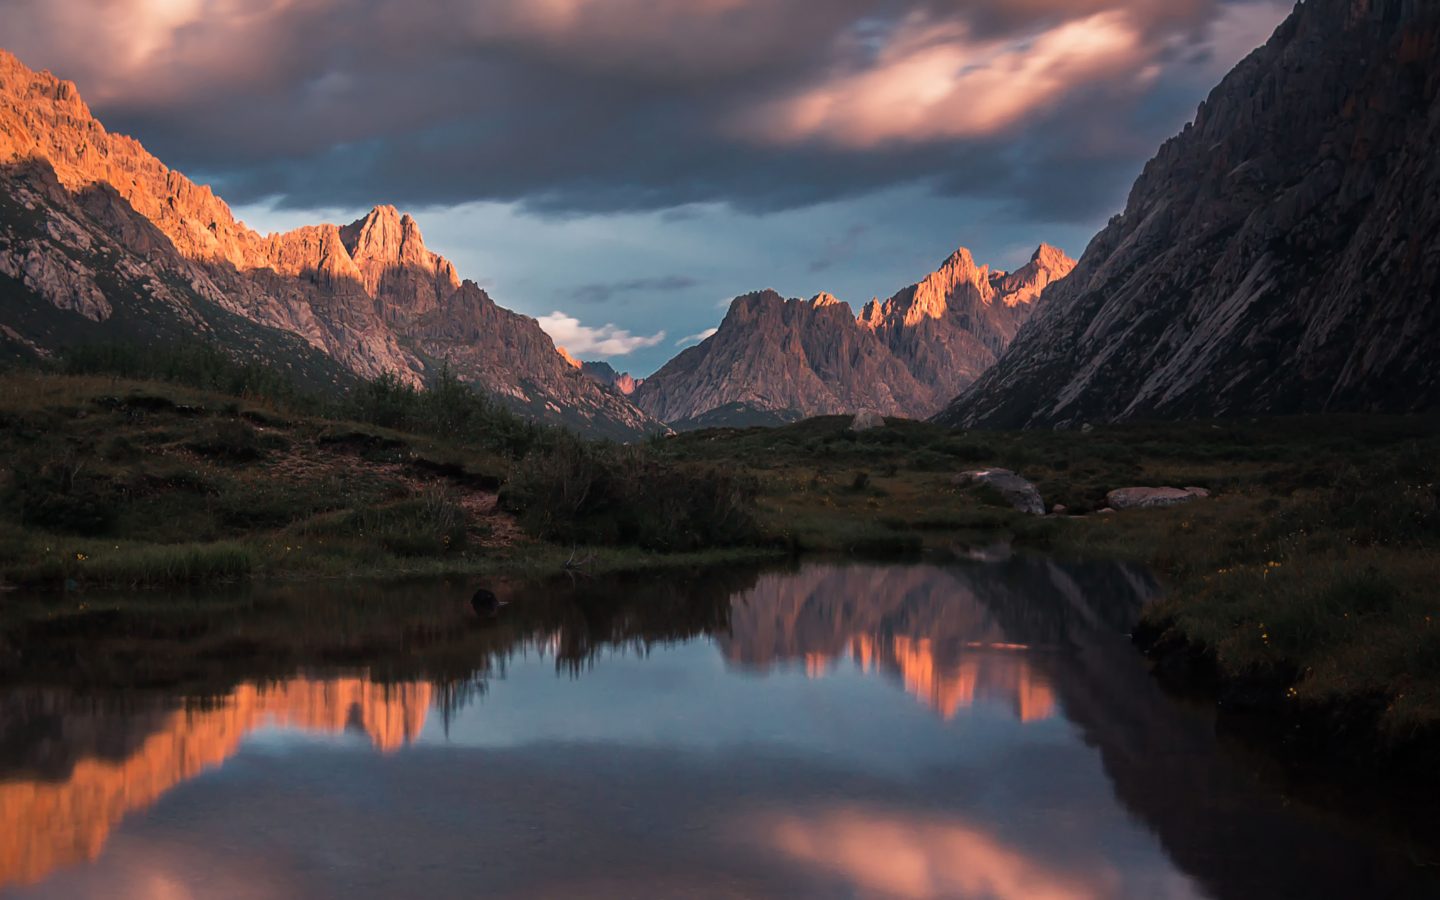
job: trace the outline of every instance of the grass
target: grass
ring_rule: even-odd
[[[50,536],[37,536],[37,540],[49,540],[51,544],[33,558],[11,568],[8,574],[11,579],[22,583],[79,585],[107,588],[142,588],[232,580],[249,576],[255,568],[254,556],[249,548],[236,542],[194,543],[163,545],[136,544],[129,542],[104,545],[87,542],[61,542]]]
[[[557,570],[580,557],[592,568],[648,568],[663,564],[656,554],[673,553],[676,566],[727,553],[765,555],[753,518],[753,498],[720,467],[681,465],[657,460],[648,449],[589,442],[555,429],[521,425],[454,381],[442,383],[436,395],[384,381],[357,408],[384,397],[383,409],[364,413],[396,427],[314,414],[274,398],[232,396],[171,381],[136,381],[110,375],[16,371],[0,374],[0,583],[40,586],[150,586],[259,577],[292,578]],[[576,507],[563,494],[572,487],[587,499]],[[446,413],[438,397],[451,396],[457,409]],[[500,433],[477,437],[489,421]],[[504,484],[506,508],[496,502]]]

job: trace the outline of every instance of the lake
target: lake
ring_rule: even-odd
[[[1297,797],[1265,755],[1218,737],[1213,709],[1168,698],[1154,682],[1126,634],[1156,586],[1142,571],[1118,565],[1073,565],[1000,555],[990,560],[927,565],[812,562],[768,569],[496,586],[512,602],[491,620],[469,609],[470,584],[290,586],[209,594],[64,598],[63,617],[21,608],[8,633],[20,660],[0,686],[0,897],[32,898],[727,897],[1223,898],[1440,897],[1435,854],[1382,815],[1327,811]]]

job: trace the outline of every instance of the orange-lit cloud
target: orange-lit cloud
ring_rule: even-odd
[[[1091,900],[1115,896],[1119,880],[1115,872],[1102,864],[1083,874],[1061,870],[968,824],[951,820],[896,813],[843,809],[812,817],[777,816],[762,832],[781,857],[843,877],[863,894],[905,898],[984,897],[996,900]]]
[[[1124,13],[1108,12],[1061,24],[1029,37],[978,41],[964,24],[916,17],[899,27],[872,64],[856,72],[841,72],[741,116],[741,126],[753,139],[786,143],[816,140],[852,148],[866,148],[887,143],[905,143],[991,136],[1060,101],[1068,91],[1119,72],[1133,70],[1146,54],[1141,34]],[[1139,70],[1140,79],[1154,78],[1158,71]]]
[[[109,127],[135,135],[180,170],[214,177],[232,204],[275,198],[304,208],[451,205],[473,200],[520,201],[532,209],[575,211],[661,209],[716,202],[750,210],[788,209],[923,182],[944,193],[1006,198],[1046,216],[1086,220],[1112,212],[1145,158],[1190,115],[1216,75],[1268,35],[1290,4],[1285,0],[569,0],[7,0],[0,4],[0,44],[27,63],[71,78]]]

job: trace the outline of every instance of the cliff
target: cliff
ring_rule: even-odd
[[[1440,407],[1440,370],[1434,350],[1440,327],[1440,17],[1440,6],[1418,0],[1308,0],[1214,90],[1185,131],[1165,144],[1134,185],[1124,212],[1093,240],[1072,276],[1045,296],[1041,311],[1021,332],[1000,361],[938,418],[944,423],[988,427],[1067,427],[1095,421],[1338,411],[1413,412]]]

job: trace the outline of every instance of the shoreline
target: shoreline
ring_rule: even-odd
[[[1137,629],[1160,674],[1192,666],[1189,688],[1209,683],[1215,703],[1274,718],[1291,743],[1332,754],[1345,765],[1417,769],[1440,724],[1440,419],[1346,415],[1098,426],[1087,432],[980,432],[895,419],[859,434],[846,417],[822,417],[775,428],[735,428],[683,433],[636,446],[594,444],[527,426],[457,387],[453,405],[426,394],[390,391],[376,410],[356,406],[345,419],[166,382],[34,372],[0,374],[0,570],[2,584],[92,589],[215,585],[242,579],[293,584],[428,578],[521,577],[723,568],[824,554],[880,559],[925,559],[924,551],[968,539],[978,546],[998,541],[1059,558],[1140,562],[1168,587]],[[983,466],[1014,470],[1068,515],[1025,516],[988,485],[970,485],[959,474]],[[1098,515],[1110,490],[1146,486],[1203,486],[1211,495],[1174,506]],[[470,410],[464,434],[446,432],[454,408]]]

